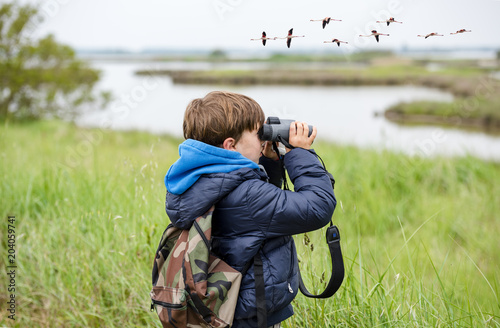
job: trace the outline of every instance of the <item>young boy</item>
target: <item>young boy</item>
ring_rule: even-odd
[[[185,140],[179,147],[180,158],[170,168],[165,178],[167,191],[166,202],[166,211],[172,223],[182,229],[189,229],[194,220],[215,204],[212,227],[213,251],[231,266],[240,272],[260,251],[263,264],[267,318],[267,326],[279,327],[279,323],[293,315],[291,303],[298,291],[298,261],[292,235],[319,229],[329,222],[335,208],[336,202],[331,182],[316,156],[309,149],[317,133],[315,127],[310,137],[307,124],[296,122],[291,124],[289,142],[295,149],[286,149],[284,163],[296,191],[281,190],[280,166],[277,155],[272,150],[271,143],[259,141],[258,130],[265,122],[265,116],[259,104],[249,97],[234,93],[217,91],[209,93],[203,98],[193,100],[186,109],[183,126]],[[256,293],[253,263],[243,277],[232,327],[257,327]]]

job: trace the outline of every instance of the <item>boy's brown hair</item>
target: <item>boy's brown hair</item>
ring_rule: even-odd
[[[258,103],[250,97],[240,94],[222,91],[214,91],[209,93],[203,98],[198,98],[191,101],[186,110],[184,115],[183,130],[185,139],[194,139],[215,146],[220,147],[226,138],[231,137],[238,141],[245,130],[251,131],[263,125],[265,120],[265,116],[263,111]]]

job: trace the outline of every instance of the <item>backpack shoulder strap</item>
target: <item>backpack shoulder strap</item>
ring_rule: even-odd
[[[182,230],[176,228],[171,222],[164,231],[161,238],[156,251],[153,265],[152,276],[152,283],[155,287],[158,280],[159,275],[159,271],[164,262],[167,258]]]
[[[254,267],[255,289],[256,301],[257,319],[258,327],[263,328],[267,327],[267,314],[265,292],[265,285],[263,267],[263,263],[261,255],[261,251],[263,248],[262,244],[259,250],[254,257]]]

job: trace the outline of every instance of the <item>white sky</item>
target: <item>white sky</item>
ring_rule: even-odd
[[[45,0],[18,0],[22,3],[40,4],[45,21],[36,29],[39,34],[53,33],[59,41],[80,49],[113,48],[122,48],[130,50],[140,50],[144,48],[198,49],[247,49],[252,51],[273,52],[286,50],[285,40],[269,41],[265,48],[258,42],[248,39],[260,37],[262,31],[266,31],[268,36],[285,36],[288,30],[293,27],[295,35],[307,35],[292,41],[293,50],[311,50],[336,49],[337,45],[322,43],[335,37],[350,43],[342,51],[362,49],[398,49],[404,46],[415,48],[500,47],[500,0],[361,0],[339,1],[310,0],[306,1],[262,0]],[[379,44],[372,38],[358,38],[359,34],[368,34],[372,28],[391,36],[382,37]],[[310,22],[309,19],[319,19],[328,16],[342,20],[342,22],[332,22],[323,30],[320,22]],[[404,24],[375,24],[376,20],[385,19],[392,16]],[[423,39],[415,35],[437,32],[446,36]],[[472,33],[449,35],[462,28],[471,29]]]

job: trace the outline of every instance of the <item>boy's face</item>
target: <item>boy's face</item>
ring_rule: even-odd
[[[238,142],[234,146],[235,150],[237,151],[245,157],[251,160],[256,163],[258,163],[263,149],[264,142],[259,139],[258,134],[258,129],[256,129],[251,131],[245,130],[242,135]]]

